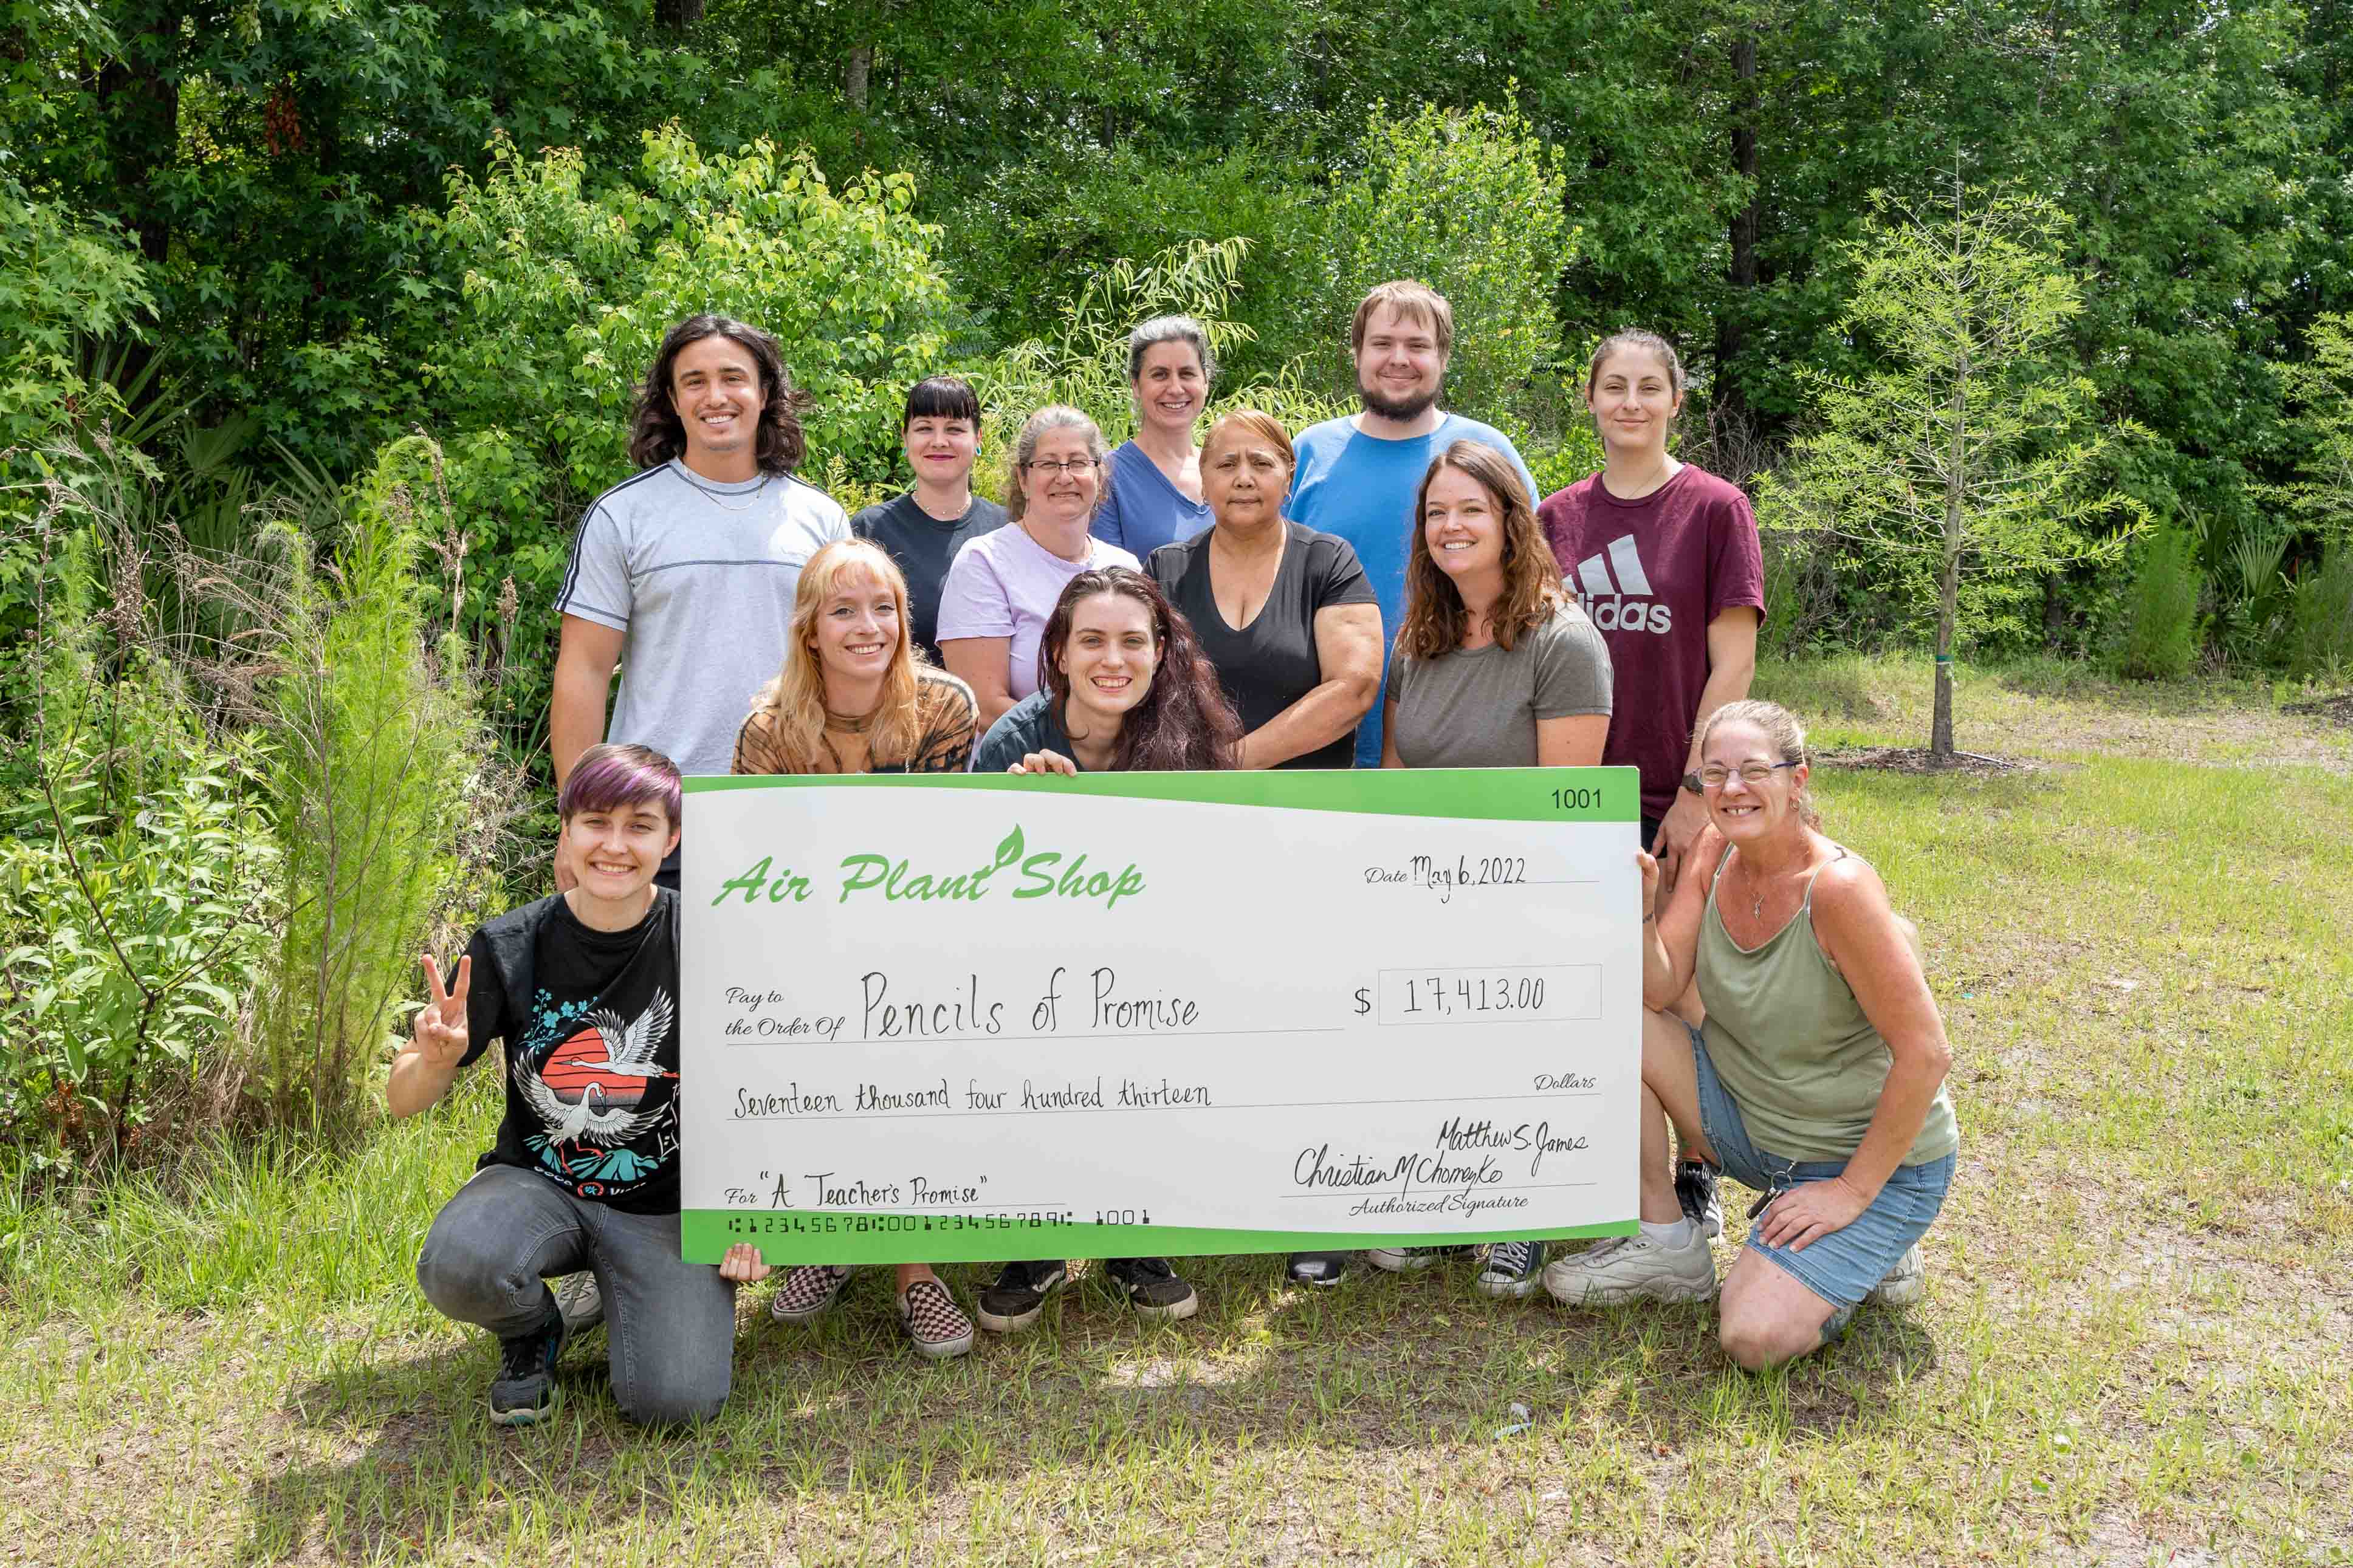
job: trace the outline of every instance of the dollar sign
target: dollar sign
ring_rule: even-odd
[[[1368,1014],[1371,1010],[1367,988],[1357,988],[1355,993],[1355,1014],[1360,1016]]]

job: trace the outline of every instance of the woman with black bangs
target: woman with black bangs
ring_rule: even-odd
[[[1128,567],[1082,571],[1066,585],[1041,635],[1037,690],[994,723],[975,755],[974,771],[1070,776],[1083,772],[1222,770],[1235,766],[1243,730],[1185,617],[1172,607],[1151,578]],[[1047,1297],[1069,1281],[1067,1259],[1010,1262],[977,1300],[980,1326],[999,1333],[1027,1328],[1039,1318]],[[1198,1295],[1163,1258],[1109,1259],[1103,1273],[1140,1316],[1174,1321],[1194,1314]]]

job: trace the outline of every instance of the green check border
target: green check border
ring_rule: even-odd
[[[1562,1228],[1459,1231],[1264,1231],[1137,1225],[1011,1223],[982,1228],[959,1227],[954,1215],[917,1215],[744,1208],[685,1210],[681,1215],[682,1256],[689,1262],[716,1263],[733,1242],[752,1241],[771,1267],[816,1262],[862,1265],[906,1262],[993,1262],[1043,1254],[1071,1258],[1192,1257],[1345,1250],[1392,1246],[1445,1246],[1488,1242],[1632,1236],[1639,1228],[1635,1219]],[[802,1222],[835,1225],[830,1233],[757,1232],[741,1223],[786,1215]],[[877,1221],[908,1225],[908,1228],[882,1228]]]
[[[1240,772],[1082,773],[1072,777],[964,773],[818,775],[696,775],[682,781],[688,795],[807,788],[951,789],[1156,800],[1314,811],[1472,820],[1639,823],[1641,802],[1639,771],[1630,767],[1383,770],[1277,770]]]

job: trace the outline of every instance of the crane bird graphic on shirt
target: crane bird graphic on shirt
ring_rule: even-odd
[[[607,1008],[588,1012],[581,1026],[543,1054],[525,1053],[517,1058],[512,1071],[518,1090],[538,1117],[543,1129],[527,1140],[554,1172],[567,1177],[632,1183],[659,1163],[628,1147],[675,1114],[672,1097],[649,1109],[643,1103],[653,1082],[678,1077],[656,1061],[656,1051],[671,1029],[676,1009],[670,996],[658,987],[644,1012],[629,1022]]]

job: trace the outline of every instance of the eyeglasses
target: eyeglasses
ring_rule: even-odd
[[[1060,461],[1041,459],[1029,461],[1026,466],[1029,470],[1036,474],[1074,475],[1082,471],[1094,468],[1100,466],[1100,458],[1087,457]]]
[[[1757,762],[1744,763],[1735,771],[1717,764],[1711,764],[1699,770],[1699,778],[1705,788],[1717,789],[1722,787],[1736,771],[1744,783],[1751,786],[1761,785],[1774,771],[1801,765],[1799,760],[1768,764]]]

